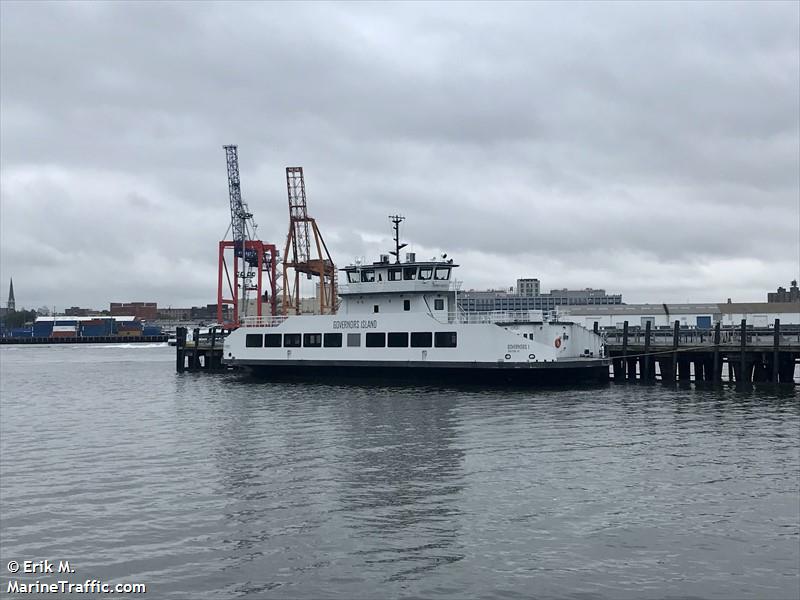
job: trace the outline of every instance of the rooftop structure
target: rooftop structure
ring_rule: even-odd
[[[540,296],[540,281],[535,278],[525,278],[523,279],[517,279],[516,286],[516,294],[523,296]]]
[[[800,287],[799,289],[797,280],[793,280],[788,291],[782,287],[778,287],[776,292],[770,292],[767,296],[767,303],[800,302]]]

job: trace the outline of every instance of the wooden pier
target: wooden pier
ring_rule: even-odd
[[[222,363],[224,337],[231,331],[218,327],[212,327],[208,333],[201,334],[199,328],[193,329],[192,341],[187,341],[188,331],[186,327],[177,327],[176,332],[176,372],[181,373],[188,371],[224,371],[230,368]]]
[[[679,321],[675,321],[673,329],[653,330],[649,321],[643,329],[632,330],[625,320],[622,330],[605,331],[607,357],[612,358],[612,376],[615,381],[673,381],[717,382],[725,380],[740,383],[756,383],[765,382],[793,384],[796,365],[800,359],[800,326],[782,327],[777,318],[772,328],[754,328],[742,320],[740,326],[722,328],[718,322],[713,330],[681,329]],[[727,371],[727,376],[723,379],[723,371]]]

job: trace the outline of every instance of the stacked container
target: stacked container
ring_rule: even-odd
[[[94,318],[96,319],[87,320],[80,322],[80,331],[81,337],[96,337],[109,336],[113,335],[113,320],[110,318]]]
[[[52,330],[50,337],[54,338],[69,337],[77,337],[77,330],[76,325],[62,325],[54,324]]]
[[[143,328],[142,335],[147,336],[158,336],[162,335],[162,330],[160,326],[152,325],[144,325]]]
[[[50,337],[53,330],[53,320],[37,320],[33,326],[33,337]]]
[[[141,321],[136,320],[132,321],[116,321],[116,334],[120,337],[140,337],[142,334],[142,325]]]

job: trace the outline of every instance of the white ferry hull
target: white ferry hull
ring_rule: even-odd
[[[243,326],[226,338],[223,361],[228,365],[247,368],[261,378],[303,380],[327,378],[348,379],[379,379],[383,381],[446,380],[509,383],[568,383],[588,381],[604,381],[608,379],[608,360],[603,357],[602,338],[581,326],[569,323],[515,322],[501,324],[452,322],[418,314],[394,314],[365,319],[354,319],[347,316],[305,316],[274,319],[269,327]],[[377,336],[380,347],[369,347],[370,336]],[[427,337],[427,345],[421,348],[419,336]]]

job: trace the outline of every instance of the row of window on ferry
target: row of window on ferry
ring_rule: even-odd
[[[284,334],[246,334],[245,346],[251,348],[269,347],[274,348],[280,347],[295,348],[342,347],[344,340],[347,347],[361,347],[361,333],[348,333],[343,340],[343,333],[308,333],[304,334],[294,333]],[[373,332],[365,334],[365,347],[372,348],[388,347],[393,348],[428,348],[432,347],[443,348],[457,348],[457,332],[393,332]]]
[[[399,267],[387,269],[387,277],[389,281],[399,281],[403,280],[410,281],[418,279],[421,280],[435,280],[444,281],[449,280],[451,268],[447,267]],[[376,281],[376,273],[375,269],[362,269],[360,270],[348,271],[348,283],[368,282],[372,282]],[[382,271],[378,271],[377,276],[377,281],[382,281]]]

